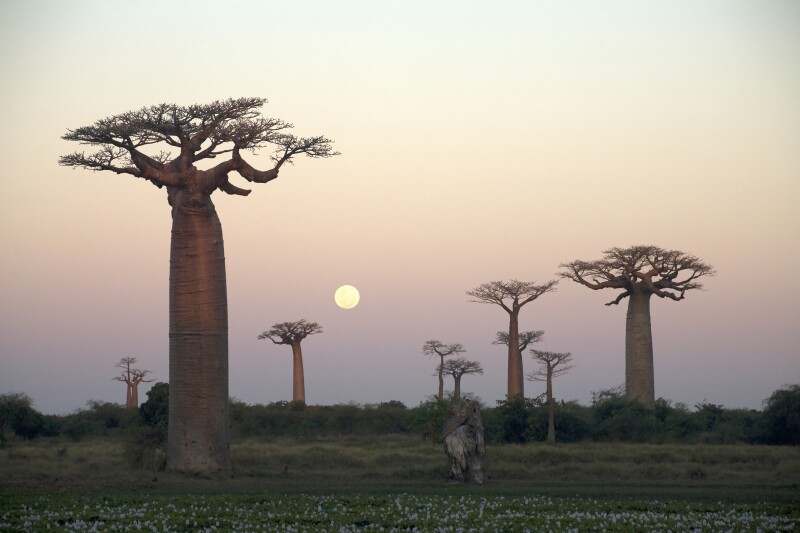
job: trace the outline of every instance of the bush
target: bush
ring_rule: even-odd
[[[624,398],[620,387],[592,393],[593,400],[592,413],[593,428],[592,433],[594,440],[605,441],[645,442],[653,439],[656,427],[656,417],[654,412],[647,409],[638,401]]]
[[[791,445],[800,445],[800,385],[795,384],[776,390],[765,402],[765,407],[763,415],[763,431],[764,439],[768,444]]]
[[[42,433],[44,429],[44,420],[43,415],[34,409],[32,399],[26,394],[19,392],[11,392],[0,395],[0,447],[4,446],[11,435],[27,439],[31,439]]]

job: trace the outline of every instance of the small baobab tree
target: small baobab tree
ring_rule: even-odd
[[[496,281],[483,284],[472,290],[467,291],[467,295],[473,297],[472,302],[498,305],[509,314],[509,330],[504,342],[508,347],[508,386],[507,395],[509,399],[524,397],[524,379],[522,357],[520,349],[519,314],[522,307],[546,293],[556,291],[557,280],[552,280],[542,284],[532,282],[513,280],[507,282]]]
[[[138,393],[138,387],[141,382],[151,382],[155,379],[144,379],[151,372],[148,370],[143,370],[131,368],[137,361],[135,357],[122,357],[115,367],[122,369],[121,374],[113,378],[114,380],[126,383],[126,408],[139,408]]]
[[[321,158],[337,155],[326,137],[297,138],[287,132],[292,125],[278,119],[261,117],[260,109],[267,100],[259,98],[239,98],[199,105],[160,104],[98,120],[94,124],[71,130],[61,138],[94,147],[95,153],[75,152],[61,157],[58,162],[63,166],[116,173],[141,179],[165,190],[172,216],[169,287],[169,416],[166,467],[168,471],[194,474],[229,476],[232,472],[229,445],[228,321],[225,264],[222,227],[211,197],[218,190],[231,195],[247,196],[252,191],[235,186],[228,178],[233,172],[252,183],[267,183],[277,178],[282,167],[298,156]],[[270,170],[258,170],[245,160],[244,154],[266,147],[274,148]]]
[[[441,360],[437,367],[439,383],[438,394],[439,401],[443,401],[444,397],[444,380],[443,376],[444,360],[447,357],[461,354],[467,352],[463,345],[456,343],[447,345],[437,340],[428,340],[423,346],[423,354],[430,356],[438,356]]]
[[[278,323],[273,325],[270,330],[266,331],[259,335],[257,339],[270,339],[274,344],[291,346],[293,357],[293,402],[305,404],[304,368],[303,363],[301,343],[306,337],[322,332],[322,326],[315,322],[310,322],[302,319],[298,321]]]
[[[531,350],[531,354],[534,361],[538,362],[541,366],[536,370],[532,371],[528,376],[528,380],[542,381],[546,381],[546,399],[548,406],[548,433],[547,440],[551,443],[555,443],[554,405],[552,379],[556,377],[563,375],[569,371],[574,366],[570,364],[572,359],[571,353],[563,353],[535,350]]]
[[[640,246],[625,248],[612,248],[605,251],[603,258],[593,261],[577,260],[560,265],[561,269],[560,276],[574,281],[594,290],[610,288],[622,291],[607,306],[619,304],[623,299],[628,298],[625,347],[626,369],[625,389],[627,398],[639,401],[649,410],[655,410],[655,399],[652,332],[651,327],[650,302],[652,295],[677,301],[683,300],[687,291],[702,288],[699,278],[716,274],[714,269],[695,256],[676,250],[666,250],[653,245]]]
[[[462,357],[458,357],[445,360],[439,367],[439,374],[446,374],[454,377],[454,386],[453,401],[459,401],[461,397],[461,380],[464,375],[473,374],[483,374],[483,369],[480,362],[468,360]]]
[[[542,330],[533,330],[529,331],[519,332],[519,349],[520,353],[524,352],[529,345],[535,343],[539,342],[543,339],[544,331]],[[496,339],[492,344],[509,346],[509,337],[508,332],[498,331],[496,335]]]

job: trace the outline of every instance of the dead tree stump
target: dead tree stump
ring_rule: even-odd
[[[478,404],[470,400],[463,400],[453,404],[448,410],[449,417],[444,424],[443,432],[444,450],[450,461],[452,478],[461,483],[471,483],[482,484],[484,480],[484,465],[485,451],[484,432]]]

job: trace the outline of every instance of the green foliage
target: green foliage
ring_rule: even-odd
[[[765,402],[765,407],[763,415],[764,438],[768,444],[795,445],[800,444],[800,384],[786,386],[775,391]]]
[[[605,441],[645,442],[654,439],[656,425],[656,418],[654,412],[645,408],[639,401],[625,399],[619,386],[615,388],[593,392],[592,419],[592,435],[594,440]]]
[[[536,398],[522,398],[514,397],[503,400],[498,400],[492,416],[488,417],[488,424],[485,419],[484,424],[486,435],[486,440],[490,442],[523,443],[535,440],[537,436],[535,422],[540,417],[543,406],[543,395]],[[545,418],[545,436],[547,423]]]
[[[128,462],[131,467],[157,471],[166,469],[166,451],[169,405],[169,387],[168,383],[158,382],[147,393],[148,399],[138,409],[138,424],[131,428],[125,439],[125,455]]]
[[[168,424],[169,410],[169,384],[158,381],[147,393],[147,400],[139,407],[139,418],[142,424],[165,432]]]
[[[87,408],[78,410],[64,418],[61,424],[61,432],[72,440],[77,441],[92,435],[102,435],[126,429],[136,424],[136,417],[135,412],[115,403],[90,400],[87,404]]]
[[[9,437],[13,435],[26,439],[31,439],[42,433],[44,429],[44,420],[43,415],[34,409],[32,399],[26,394],[19,392],[10,392],[0,395],[0,447],[4,446]]]
[[[411,422],[411,427],[422,436],[425,441],[432,443],[437,442],[441,442],[441,435],[444,423],[447,417],[447,410],[450,404],[447,402],[438,400],[437,396],[433,396],[418,405],[413,411],[413,416]]]

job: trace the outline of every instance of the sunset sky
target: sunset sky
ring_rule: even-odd
[[[170,212],[165,192],[132,177],[59,167],[57,158],[82,147],[59,138],[66,132],[104,117],[163,102],[185,105],[235,97],[266,97],[264,113],[294,123],[296,135],[327,135],[342,155],[328,160],[301,159],[247,197],[213,195],[225,234],[230,329],[230,394],[250,404],[291,399],[291,349],[256,338],[273,324],[303,318],[321,323],[325,331],[303,342],[308,404],[399,400],[412,407],[436,391],[435,362],[421,353],[426,340],[460,343],[485,367],[484,376],[465,376],[461,387],[492,405],[506,394],[506,351],[491,342],[509,323],[501,308],[469,302],[465,292],[487,281],[515,279],[542,282],[555,278],[561,262],[597,259],[607,247],[650,244],[692,252],[719,272],[683,301],[652,301],[656,395],[693,406],[701,401],[757,409],[774,390],[800,378],[800,1],[491,1],[140,1],[136,2],[11,0],[0,2],[0,143],[3,183],[0,210],[0,393],[24,391],[44,413],[70,413],[92,400],[124,402],[124,385],[113,380],[120,357],[133,356],[160,381],[168,380],[168,287]],[[572,352],[575,368],[555,381],[555,397],[589,404],[592,392],[624,383],[625,305],[605,307],[616,295],[562,280],[557,290],[523,308],[520,328],[546,330],[538,349]],[[362,301],[351,311],[337,308],[332,295],[344,283],[358,287]],[[541,395],[544,384],[526,381],[526,396]],[[268,168],[266,150],[250,162]],[[536,368],[525,353],[525,372]]]

